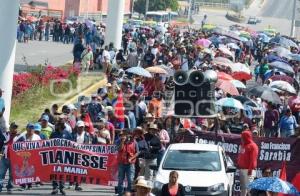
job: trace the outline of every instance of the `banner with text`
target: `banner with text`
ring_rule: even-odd
[[[255,143],[259,146],[258,164],[257,173],[257,177],[262,177],[262,169],[269,167],[272,169],[274,176],[279,176],[280,171],[283,161],[286,161],[287,177],[290,182],[296,174],[300,171],[300,140],[296,138],[254,138]],[[193,136],[184,136],[184,142],[200,143],[209,144],[217,144],[223,147],[226,153],[233,161],[236,165],[241,142],[240,135],[230,134],[217,134],[209,132],[199,132]],[[239,183],[238,172],[236,172],[235,176],[235,191],[239,191]]]
[[[91,184],[96,184],[110,186],[115,186],[117,182],[117,150],[115,145],[100,145],[78,144],[78,143],[63,139],[52,139],[50,140],[44,140],[29,142],[18,142],[10,146],[9,150],[9,154],[11,161],[13,179],[15,184],[21,184],[38,182],[40,181],[45,182],[49,182],[53,180],[71,182],[75,182]]]

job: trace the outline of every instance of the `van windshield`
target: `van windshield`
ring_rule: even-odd
[[[194,171],[220,171],[221,169],[221,165],[219,153],[216,151],[205,151],[185,150],[169,150],[167,153],[165,160],[164,160],[162,168],[166,170],[175,170]]]

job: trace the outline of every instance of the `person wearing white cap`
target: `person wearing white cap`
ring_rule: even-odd
[[[74,142],[81,144],[89,144],[92,142],[90,142],[91,140],[89,134],[85,132],[84,127],[85,129],[85,123],[83,121],[79,120],[80,121],[77,121],[75,129],[76,129],[76,131],[72,133],[72,137]],[[78,191],[82,191],[82,189],[79,183],[77,181],[75,184],[75,190]],[[72,188],[71,187],[73,183],[74,182],[70,182],[70,186],[68,187]]]

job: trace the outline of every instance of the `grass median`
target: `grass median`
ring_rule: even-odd
[[[99,72],[93,72],[86,74],[80,74],[76,81],[76,86],[72,88],[67,81],[65,84],[44,86],[42,85],[37,85],[24,92],[13,97],[11,110],[10,121],[15,122],[20,125],[20,128],[24,130],[25,127],[28,122],[36,122],[40,117],[40,116],[46,108],[50,109],[51,105],[55,103],[61,106],[67,102],[71,99],[78,96],[80,94],[85,90],[104,79],[104,75]]]

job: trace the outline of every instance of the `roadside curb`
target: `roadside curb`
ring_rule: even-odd
[[[104,86],[107,82],[107,78],[105,76],[104,78],[97,82],[91,85],[85,89],[76,94],[65,101],[59,108],[60,111],[63,105],[65,105],[72,104],[76,102],[77,102],[78,96],[84,95],[85,96],[89,96],[97,91],[100,87]]]

